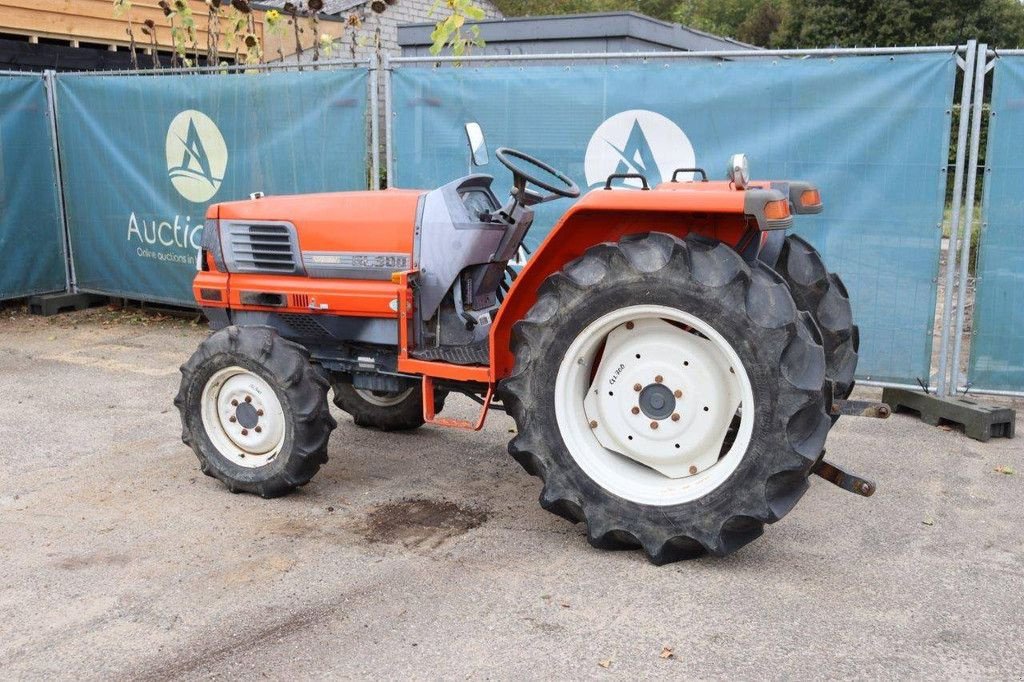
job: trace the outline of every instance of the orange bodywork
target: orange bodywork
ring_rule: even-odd
[[[563,215],[517,277],[495,317],[490,332],[490,365],[470,366],[420,360],[410,356],[415,321],[415,268],[394,274],[391,280],[323,279],[285,275],[219,273],[209,253],[206,270],[198,273],[193,284],[196,301],[204,307],[239,310],[336,315],[396,319],[399,341],[397,368],[402,373],[425,376],[424,391],[432,395],[434,379],[483,384],[490,395],[496,382],[512,373],[514,359],[509,349],[512,325],[527,314],[543,281],[593,245],[638,233],[660,231],[683,237],[694,232],[735,246],[752,229],[744,214],[744,194],[725,182],[663,183],[653,190],[596,190],[585,195]],[[344,251],[414,254],[417,203],[424,191],[391,189],[374,192],[351,192],[265,198],[213,205],[206,218],[223,221],[234,220],[287,221],[295,226],[301,251]],[[241,303],[242,292],[271,292],[285,295],[286,306],[264,307]],[[479,428],[486,413],[486,405],[478,423],[446,424]],[[429,408],[428,420],[436,419]],[[424,406],[432,407],[432,398]]]
[[[222,220],[282,220],[295,225],[301,251],[334,251],[341,242],[348,251],[381,251],[412,254],[417,203],[423,191],[390,189],[376,192],[349,192],[267,197],[254,201],[227,202],[212,206],[206,218]],[[207,307],[227,307],[238,310],[308,313],[312,310],[327,314],[366,317],[398,318],[393,302],[398,300],[399,286],[389,281],[342,279],[324,279],[262,274],[226,274],[212,271],[212,263],[208,262],[211,272],[199,272],[193,283],[193,289],[197,302]],[[240,295],[246,291],[259,291],[285,294],[286,307],[267,307],[242,304]],[[203,295],[215,290],[220,291],[220,301]]]
[[[735,246],[749,228],[744,213],[744,194],[724,182],[690,183],[664,183],[652,191],[595,190],[582,197],[557,223],[519,274],[497,314],[491,329],[490,358],[490,381],[496,381],[511,374],[514,361],[509,345],[512,325],[524,316],[536,300],[536,294],[543,280],[595,244],[617,240],[629,234],[658,231],[683,237],[694,232]]]

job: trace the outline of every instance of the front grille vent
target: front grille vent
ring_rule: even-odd
[[[277,274],[298,274],[302,272],[294,225],[286,223],[228,223],[224,232],[226,237],[225,254],[229,270],[233,272],[243,272]]]
[[[301,308],[308,308],[310,303],[309,300],[309,296],[305,294],[291,294],[291,303],[292,307]]]

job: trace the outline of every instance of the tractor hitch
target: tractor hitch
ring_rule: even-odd
[[[889,417],[892,411],[890,406],[884,402],[880,402],[857,400],[835,400],[832,404],[831,414],[834,416],[841,415],[867,417],[885,419]]]
[[[828,462],[822,457],[812,469],[813,473],[841,488],[850,492],[869,498],[876,490],[876,485],[871,481],[849,473]]]

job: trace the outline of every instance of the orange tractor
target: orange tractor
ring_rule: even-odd
[[[535,204],[581,194],[567,175],[522,152],[502,147],[495,154],[514,176],[509,199],[500,203],[488,174],[470,174],[434,190],[393,190],[254,198],[212,205],[208,211],[193,294],[215,329],[184,366],[178,398],[184,442],[194,449],[204,473],[219,479],[232,491],[277,497],[307,483],[327,460],[328,437],[337,425],[328,408],[328,396],[360,426],[385,430],[414,429],[425,423],[480,430],[490,409],[506,411],[518,425],[508,451],[528,472],[543,479],[542,507],[573,522],[586,522],[589,543],[600,548],[641,547],[653,563],[735,551],[794,508],[814,472],[849,490],[870,496],[875,486],[823,461],[825,439],[836,418],[832,407],[852,391],[859,339],[845,288],[806,241],[786,234],[795,214],[820,212],[820,193],[807,182],[751,182],[743,155],[731,158],[727,181],[709,182],[701,169],[679,169],[671,181],[650,189],[642,176],[621,176],[643,188],[612,188],[616,175],[572,205],[521,269],[510,268],[533,221]],[[450,393],[464,394],[479,404],[479,417],[469,422],[439,416]],[[466,125],[474,165],[486,164],[486,150],[478,125]]]

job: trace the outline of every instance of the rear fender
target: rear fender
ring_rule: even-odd
[[[723,204],[717,207],[708,206],[699,211],[667,210],[657,207],[653,211],[622,206],[596,207],[577,206],[570,210],[552,230],[520,272],[497,314],[491,329],[490,347],[492,375],[496,382],[512,373],[514,358],[509,348],[513,323],[523,318],[536,301],[539,287],[548,276],[564,268],[567,263],[580,256],[590,247],[603,242],[615,242],[627,235],[651,232],[665,232],[682,238],[690,234],[697,234],[721,241],[735,247],[752,235],[758,234],[756,223],[752,224],[744,214],[742,193],[736,193],[736,204]],[[640,194],[640,192],[614,191],[606,194]],[[659,193],[641,192],[651,199]]]

